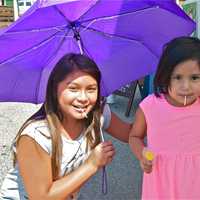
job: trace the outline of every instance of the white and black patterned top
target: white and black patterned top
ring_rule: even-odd
[[[83,162],[88,156],[90,152],[88,151],[86,138],[83,132],[77,139],[73,140],[69,140],[63,135],[61,136],[62,140],[62,144],[63,148],[62,149],[61,172],[61,176],[72,171],[83,163]],[[15,168],[11,169],[5,178],[3,182],[2,187],[0,193],[0,200],[23,200],[28,199],[24,186],[22,179],[19,173],[18,165],[17,162]],[[52,151],[51,140],[49,129],[46,120],[40,120],[30,124],[25,128],[21,134],[30,136],[33,139],[49,154],[51,155]],[[105,105],[103,113],[103,124],[102,129],[104,130],[108,128],[110,123],[111,115],[110,109],[108,105]],[[75,195],[72,199],[76,199],[78,197]]]

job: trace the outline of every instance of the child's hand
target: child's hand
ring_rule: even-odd
[[[112,161],[115,154],[115,150],[113,145],[111,141],[105,141],[107,142],[103,142],[96,146],[92,151],[88,159],[88,163],[89,162],[95,167],[99,169],[100,168],[108,164]]]
[[[152,172],[153,162],[154,157],[153,152],[150,151],[146,148],[144,148],[142,154],[143,156],[141,160],[140,161],[140,165],[144,172],[146,173],[150,173]]]

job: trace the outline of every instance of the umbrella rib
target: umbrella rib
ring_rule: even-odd
[[[33,50],[37,49],[38,48],[44,44],[48,42],[53,39],[58,32],[57,32],[48,38],[42,41],[38,44],[35,45],[28,49],[27,49],[24,51],[18,54],[13,57],[13,56],[7,59],[0,63],[0,65],[2,65],[12,61],[12,60],[16,60],[15,59],[28,53]]]
[[[113,38],[111,37],[117,38],[121,38],[119,39],[126,40],[132,42],[134,41],[142,45],[150,51],[153,55],[157,57],[157,55],[155,55],[155,54],[148,46],[144,45],[142,41],[138,42],[140,41],[131,38],[118,35],[114,34],[106,33],[100,31],[92,28],[87,28],[87,29],[97,33],[101,35],[110,37]],[[82,25],[81,26],[86,29],[86,27]]]
[[[57,12],[58,10],[58,12],[67,22],[68,23],[70,24],[70,22],[66,17],[58,8],[55,4],[53,7]]]
[[[1,35],[6,35],[19,34],[23,33],[36,32],[47,31],[55,29],[55,30],[60,31],[64,31],[62,29],[66,27],[68,25],[64,25],[60,26],[57,26],[46,28],[33,29],[29,30],[18,31],[6,32]]]
[[[99,3],[99,1],[97,1],[86,11],[85,12],[85,13],[77,19],[77,21],[81,19],[83,17],[95,6],[97,6],[95,5]]]
[[[3,33],[7,35],[8,34],[21,33],[34,32],[47,31],[53,29],[55,29],[59,31],[61,31],[63,30],[59,28],[64,28],[68,25],[64,24],[66,25],[52,27],[48,28],[33,29],[25,31],[15,31]],[[60,15],[61,16],[65,19],[65,22],[66,20],[69,25],[70,23],[70,22],[57,7],[55,4],[53,7]]]
[[[107,19],[111,19],[116,18],[120,16],[120,17],[123,16],[130,15],[130,14],[143,12],[145,10],[161,8],[159,6],[155,6],[153,7],[149,7],[139,10],[129,12],[125,12],[120,14],[109,16],[103,16],[94,18],[81,21],[79,22],[84,23],[92,21],[90,22],[93,23],[97,21]]]
[[[58,44],[58,46],[55,50],[53,54],[54,55],[56,55],[58,51],[66,39],[68,37],[66,37],[70,30],[69,29],[67,33],[65,33],[65,34],[62,38],[60,42],[60,44]],[[49,62],[50,62],[51,58],[49,58],[48,62],[47,60],[47,66]],[[43,68],[44,68],[44,67],[43,66]]]
[[[97,33],[104,36],[113,37],[115,37],[125,40],[137,41],[136,42],[138,41],[131,38],[126,37],[114,34],[107,33],[99,31],[99,30],[92,28],[88,28],[82,25],[81,24],[82,28],[86,29],[84,30],[89,30]],[[81,32],[83,32],[82,30]]]
[[[120,17],[129,15],[133,13],[134,12],[126,12],[128,13],[124,13],[112,16],[107,16],[99,18],[95,18],[90,20],[82,21],[80,26],[84,27],[86,28],[81,31],[84,31],[86,29],[86,30],[90,28],[92,24],[93,24],[98,21],[107,19],[111,19],[118,18],[120,15]],[[154,7],[150,7],[140,10],[139,10],[134,13],[138,12],[145,11],[143,10],[151,9],[151,10],[156,8],[156,9],[160,7],[156,6]],[[88,21],[90,21],[90,23],[86,26],[85,26],[82,24]]]

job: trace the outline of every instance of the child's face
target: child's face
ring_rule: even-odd
[[[178,106],[192,104],[200,95],[200,67],[197,61],[193,60],[188,60],[186,61],[181,63],[176,66],[172,74],[170,82],[170,86],[168,91],[169,95],[169,97],[174,104]],[[186,100],[185,98],[186,95]]]
[[[68,119],[70,118],[77,119],[81,119],[85,118],[87,114],[91,111],[93,107],[96,103],[98,94],[98,87],[97,82],[93,77],[86,73],[79,70],[76,70],[66,77],[63,81],[58,84],[58,101],[62,112]]]

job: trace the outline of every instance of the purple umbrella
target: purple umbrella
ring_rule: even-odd
[[[56,63],[63,55],[69,52],[80,52],[88,55],[97,63],[102,73],[102,94],[106,96],[122,86],[132,81],[151,73],[155,71],[156,67],[163,45],[174,37],[191,34],[195,27],[195,23],[171,0],[94,0],[38,0],[26,13],[8,28],[0,32],[0,101],[30,102],[35,103],[40,103],[44,101],[46,86],[49,74]]]

